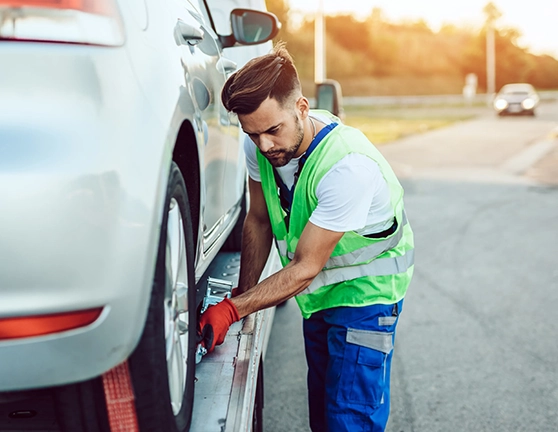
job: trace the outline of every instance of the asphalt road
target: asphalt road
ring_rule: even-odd
[[[541,104],[537,117],[497,117],[487,109],[478,118],[425,134],[406,138],[380,148],[400,177],[406,191],[406,209],[416,237],[415,275],[407,296],[397,334],[392,375],[392,403],[388,432],[533,431],[547,432],[558,431],[558,324],[556,319],[558,304],[558,103]],[[305,376],[306,370],[302,344],[301,317],[295,302],[291,300],[277,311],[265,364],[264,432],[287,432],[308,431]]]

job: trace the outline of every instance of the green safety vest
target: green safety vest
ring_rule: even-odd
[[[295,187],[288,228],[285,221],[286,213],[281,206],[272,166],[258,149],[257,155],[262,187],[269,215],[274,238],[283,266],[287,265],[293,257],[300,237],[310,217],[317,205],[316,189],[323,176],[341,159],[351,153],[363,154],[372,159],[378,164],[389,188],[391,205],[397,222],[397,230],[387,237],[377,239],[365,237],[354,232],[346,232],[335,247],[325,266],[308,287],[295,297],[305,319],[313,313],[325,309],[342,306],[366,306],[374,304],[394,304],[403,298],[412,277],[414,266],[414,242],[411,227],[406,218],[403,202],[403,189],[388,163],[381,154],[359,130],[340,124],[327,134],[309,156]],[[328,112],[315,110],[314,112],[326,115],[334,121],[340,121]]]

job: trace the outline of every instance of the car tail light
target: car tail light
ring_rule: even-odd
[[[102,312],[103,307],[73,312],[23,317],[0,318],[0,340],[15,339],[45,335],[74,329],[87,326],[91,324],[98,319]]]
[[[0,40],[39,41],[116,46],[122,45],[124,41],[124,32],[119,12],[115,0],[0,0]]]

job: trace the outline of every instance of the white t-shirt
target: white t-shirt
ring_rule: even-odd
[[[355,231],[361,234],[369,234],[382,232],[392,226],[394,215],[390,203],[389,189],[377,163],[368,157],[357,153],[353,153],[346,156],[339,161],[322,177],[315,192],[319,203],[310,218],[310,222],[321,228],[339,232]],[[257,147],[247,135],[244,144],[248,173],[252,180],[261,182],[261,178],[256,153]],[[275,168],[287,187],[292,188],[294,181],[294,175],[298,168],[298,158],[293,158],[289,163],[282,167]],[[329,118],[311,113],[313,117],[326,124],[330,123]]]

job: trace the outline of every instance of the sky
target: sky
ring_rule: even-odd
[[[405,20],[417,20],[422,19],[427,22],[433,30],[438,30],[442,24],[453,24],[459,26],[472,26],[479,29],[485,19],[483,9],[489,0],[326,0],[289,0],[292,10],[307,13],[314,13],[322,1],[324,12],[329,14],[349,12],[364,17],[370,14],[371,10],[375,7],[382,9],[386,20],[394,22]],[[492,0],[494,4],[503,15],[496,21],[496,27],[512,27],[520,30],[523,36],[518,41],[521,46],[527,48],[534,54],[549,54],[558,59],[558,0]]]

